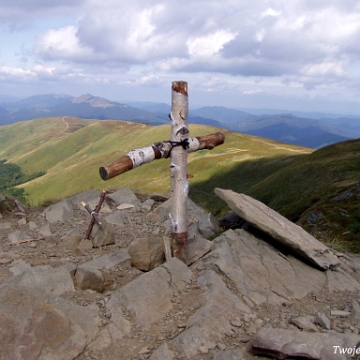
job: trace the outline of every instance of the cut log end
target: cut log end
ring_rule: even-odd
[[[99,169],[100,177],[103,178],[101,179],[105,181],[109,180],[109,175],[105,167],[100,167]]]
[[[188,96],[188,93],[187,82],[183,81],[176,81],[172,83],[172,90],[185,96]]]

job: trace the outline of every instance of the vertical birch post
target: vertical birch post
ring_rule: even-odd
[[[187,199],[189,186],[187,179],[187,149],[184,149],[183,146],[174,146],[171,151],[170,173],[171,191],[171,211],[170,216],[172,231],[172,247],[174,256],[185,262],[185,258],[184,251],[187,244]],[[170,116],[172,123],[172,128],[171,141],[178,142],[188,138],[189,131],[188,128],[188,91],[187,82],[181,81],[172,82],[172,108]]]

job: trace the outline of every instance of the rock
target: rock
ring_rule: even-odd
[[[44,212],[46,219],[49,223],[58,223],[56,222],[64,223],[71,220],[73,218],[74,212],[74,207],[71,201],[67,200],[63,200],[61,201],[48,207],[44,210]]]
[[[28,226],[29,226],[29,230],[35,230],[39,227],[38,226],[35,222],[31,221],[29,221]]]
[[[64,270],[70,274],[72,278],[75,274],[77,269],[77,265],[71,262],[68,262],[66,263],[59,268],[63,270]]]
[[[99,247],[112,244],[115,242],[115,234],[113,230],[106,220],[102,220],[102,224],[100,225],[99,225],[95,223],[93,227],[93,229],[90,235],[90,239],[94,247]]]
[[[21,218],[23,219],[18,220],[18,224],[19,226],[23,226],[26,225],[27,222],[25,217]]]
[[[242,323],[239,318],[235,318],[231,320],[230,321],[231,325],[237,327],[241,327],[242,325]]]
[[[330,292],[341,291],[360,291],[360,284],[350,275],[340,268],[336,268],[334,269],[326,272],[328,283],[328,287]]]
[[[110,333],[108,329],[109,328],[102,329],[98,336],[87,348],[88,351],[102,351],[108,347],[112,345],[112,341]]]
[[[8,235],[8,240],[9,238],[10,243],[15,243],[19,241],[28,240],[32,239],[31,238],[29,235],[19,230],[16,230]]]
[[[14,260],[10,257],[4,256],[1,256],[0,259],[0,263],[1,265],[5,265],[9,264]]]
[[[203,346],[198,347],[200,348],[198,349],[200,354],[208,354],[209,350],[208,348],[202,345]]]
[[[176,296],[179,291],[183,292],[187,286],[191,283],[192,276],[192,272],[184,265],[184,263],[176,258],[172,258],[171,260],[163,264],[161,267],[165,269],[171,276],[171,287]]]
[[[227,203],[229,207],[243,219],[247,221],[257,228],[269,235],[284,245],[290,248],[298,254],[307,259],[315,265],[323,269],[328,269],[339,265],[340,263],[335,255],[332,254],[328,248],[300,227],[294,224],[279,214],[262,203],[244,194],[239,194],[232,191],[216,188],[215,193]]]
[[[143,275],[127,284],[113,294],[113,297],[119,296],[127,309],[128,309],[133,313],[136,324],[147,330],[153,323],[160,321],[172,307],[171,299],[172,297],[172,293],[170,285],[170,275],[166,270],[161,267],[157,267],[157,268]]]
[[[85,192],[84,192],[72,196],[67,199],[69,201],[73,204],[74,208],[77,208],[87,213],[90,220],[90,215],[82,204],[82,202],[84,202],[89,205],[91,209],[95,210],[99,202],[101,194],[102,193],[96,190],[90,190]],[[111,212],[111,210],[106,201],[103,201],[101,208],[99,212],[99,216]]]
[[[192,200],[188,199],[187,204],[188,215],[189,221],[191,221],[198,224],[198,228],[201,235],[206,238],[210,237],[218,233],[220,230],[218,222],[214,216],[206,212],[193,202]],[[166,221],[169,217],[171,209],[171,199],[169,199],[157,207],[150,213],[146,215],[146,219],[151,222],[162,223]]]
[[[185,264],[176,258],[172,258],[166,265],[158,267],[151,271],[142,275],[124,286],[120,289],[114,292],[110,301],[115,301],[118,297],[129,311],[133,312],[135,323],[145,329],[147,329],[153,324],[163,318],[168,311],[172,308],[173,304],[171,301],[175,290],[177,292],[184,285],[184,281],[189,278],[192,274]]]
[[[242,294],[248,305],[259,305],[265,302],[268,302],[274,305],[281,305],[295,299],[302,299],[310,293],[320,291],[326,286],[326,276],[323,272],[304,263],[297,258],[290,255],[285,256],[268,243],[256,238],[251,234],[245,230],[228,230],[220,236],[212,241],[214,249],[201,260],[210,268],[214,266],[222,272],[236,286],[238,291]],[[310,277],[312,281],[307,281]]]
[[[82,264],[88,268],[99,270],[102,269],[108,270],[114,267],[122,266],[129,268],[131,267],[131,258],[126,249],[119,249],[113,252],[96,258],[90,261]]]
[[[167,343],[163,343],[153,352],[149,359],[152,360],[174,360],[175,357],[172,351],[170,351],[168,346]]]
[[[27,263],[21,259],[19,259],[14,262],[12,267],[9,269],[13,274],[15,276],[19,275],[25,272],[30,269],[31,269],[31,265]]]
[[[232,326],[230,321],[236,317],[244,313],[249,313],[252,311],[237,297],[230,291],[218,275],[214,271],[209,270],[201,272],[198,278],[198,282],[204,291],[205,303],[188,321],[188,328],[171,342],[190,359],[195,357],[200,346],[204,345],[211,340],[213,341],[220,342],[226,333],[231,332]]]
[[[213,354],[214,357],[213,360],[238,360],[243,359],[244,354],[242,349],[238,348],[237,349],[233,349],[225,351],[214,351]]]
[[[339,349],[353,349],[360,342],[360,336],[353,334],[341,334],[333,332],[323,333],[310,333],[301,331],[267,328],[261,328],[252,341],[252,348],[255,352],[268,355],[280,359],[284,359],[288,357],[322,360],[344,360],[349,357],[345,354],[341,354]]]
[[[355,300],[353,300],[351,304],[351,316],[355,319],[360,320],[360,307],[359,303]]]
[[[301,316],[294,318],[290,319],[290,323],[298,327],[299,329],[304,330],[310,332],[318,332],[318,330],[316,326],[314,324],[311,318],[306,316]]]
[[[323,328],[329,330],[331,329],[331,325],[330,321],[326,316],[325,314],[318,312],[316,316],[316,322]]]
[[[74,281],[77,287],[78,287],[83,290],[87,290],[88,289],[100,292],[103,290],[104,278],[101,272],[98,270],[84,266],[83,265],[78,267],[74,277]]]
[[[158,223],[162,223],[166,221],[169,217],[170,210],[171,204],[171,199],[168,199],[168,200],[158,206],[151,212],[146,215],[146,220],[152,222]]]
[[[131,260],[131,264],[135,267],[140,270],[149,271],[162,264],[164,260],[164,246],[163,241],[160,237],[156,236],[148,236],[150,237],[145,237],[134,239],[128,249]]]
[[[131,209],[135,208],[135,205],[131,204],[123,203],[121,204],[116,207],[118,210],[122,210]]]
[[[53,235],[49,224],[42,226],[39,230],[39,234],[43,236],[44,237],[51,237]]]
[[[116,191],[116,192],[106,195],[106,198],[116,205],[117,206],[121,204],[126,203],[131,204],[136,206],[140,205],[140,201],[134,193],[130,188],[121,188]]]
[[[11,223],[7,222],[3,222],[5,223],[0,223],[0,230],[12,229],[10,228],[12,227]]]
[[[185,249],[185,254],[186,264],[189,266],[197,260],[202,257],[210,251],[212,247],[213,243],[201,237],[196,237],[192,238],[189,238],[188,241],[187,246]]]
[[[345,318],[350,316],[351,313],[349,311],[337,310],[331,310],[330,315],[333,316]]]
[[[217,219],[212,214],[208,213],[206,215],[200,216],[198,217],[199,221],[199,230],[202,236],[208,239],[220,233],[220,228]]]
[[[88,250],[93,248],[93,245],[91,241],[87,239],[81,239],[81,240],[78,245],[77,247],[82,253],[84,250]]]
[[[126,212],[122,211],[118,210],[120,211],[116,211],[109,215],[105,217],[105,221],[111,224],[119,226],[124,226],[125,222],[128,218],[128,214]]]
[[[6,283],[0,286],[0,354],[6,354],[6,359],[32,360],[39,359],[51,359],[55,360],[74,359],[83,352],[88,343],[94,340],[98,332],[98,328],[95,323],[97,311],[97,306],[81,307],[60,297],[56,298],[44,292],[36,286],[11,285]]]
[[[155,202],[154,200],[150,198],[150,199],[145,200],[141,205],[141,210],[148,212],[151,211],[152,207],[153,206]]]
[[[26,269],[27,266],[20,265],[25,271],[7,281],[6,284],[14,286],[21,287],[37,288],[41,290],[44,294],[50,294],[53,296],[59,296],[65,293],[70,292],[74,292],[73,282],[70,275],[66,270],[59,268],[54,268],[48,265],[43,266],[39,266]],[[19,273],[19,268],[15,268],[15,273]]]

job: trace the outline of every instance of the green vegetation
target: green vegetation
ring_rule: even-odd
[[[25,175],[22,171],[20,165],[10,163],[6,163],[5,159],[0,161],[0,191],[7,194],[12,196],[22,201],[25,201],[25,190],[22,188],[16,188],[16,186],[32,180],[45,174],[45,172],[40,172],[34,173],[30,175]]]
[[[247,194],[262,201],[294,222],[298,222],[309,231],[315,233],[323,239],[329,238],[338,240],[344,250],[360,253],[360,208],[359,204],[360,190],[360,139],[335,144],[317,151],[295,163],[275,173],[246,191]],[[318,221],[312,222],[308,219],[313,214],[321,214]]]
[[[27,191],[27,202],[31,205],[36,206],[90,189],[107,190],[128,186],[140,193],[170,193],[169,170],[169,158],[154,161],[105,182],[99,176],[99,167],[111,162],[133,149],[147,146],[155,142],[170,139],[170,125],[156,126],[120,121],[110,121],[88,120],[67,117],[63,118],[39,119],[0,127],[0,158],[6,158],[13,163],[18,164],[26,175],[39,171],[45,171],[46,175],[19,186]],[[190,196],[201,205],[216,214],[224,213],[227,209],[223,201],[216,197],[213,191],[215,186],[230,188],[242,192],[281,168],[298,160],[312,150],[223,130],[226,137],[225,144],[210,151],[204,150],[189,154],[188,173],[194,175],[190,180]],[[199,125],[190,125],[190,136],[200,136],[219,131],[218,128]]]
[[[201,206],[219,216],[229,211],[225,203],[214,195],[213,188],[218,187],[246,193],[262,201],[314,234],[317,238],[335,248],[360,253],[360,150],[360,139],[332,145],[315,152],[309,149],[233,132],[222,129],[226,137],[225,144],[210,151],[203,150],[188,155],[188,173],[192,175],[190,179],[190,197]],[[99,167],[112,162],[133,149],[147,146],[155,142],[170,139],[170,125],[156,126],[120,121],[83,120],[76,118],[62,118],[38,119],[0,127],[0,152],[1,166],[7,165],[6,176],[0,183],[10,186],[24,196],[29,205],[40,206],[89,189],[114,190],[120,187],[130,187],[138,193],[159,193],[168,194],[170,190],[169,171],[169,159],[156,160],[105,182],[99,177]],[[218,128],[199,125],[190,125],[190,136],[199,136],[217,132]]]

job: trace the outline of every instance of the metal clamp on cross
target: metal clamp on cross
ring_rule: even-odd
[[[101,207],[106,195],[106,191],[104,189],[101,194],[100,199],[95,209],[96,210],[92,210],[89,205],[84,202],[82,202],[82,206],[88,211],[91,216],[91,221],[86,234],[85,239],[89,239],[95,222],[99,225],[101,225],[100,218],[99,220],[98,214],[101,208]]]
[[[141,165],[152,161],[156,159],[167,158],[170,156],[171,208],[170,216],[172,231],[172,248],[174,256],[185,262],[185,257],[184,253],[187,243],[187,205],[186,207],[189,186],[187,179],[187,154],[193,152],[204,149],[212,150],[215,147],[224,143],[225,139],[225,135],[221,132],[199,137],[189,138],[188,121],[188,91],[187,82],[181,81],[172,82],[172,110],[169,116],[172,124],[171,136],[171,140],[154,143],[153,145],[140,149],[136,149],[131,151],[117,160],[100,168],[100,175],[103,180],[107,180]]]

